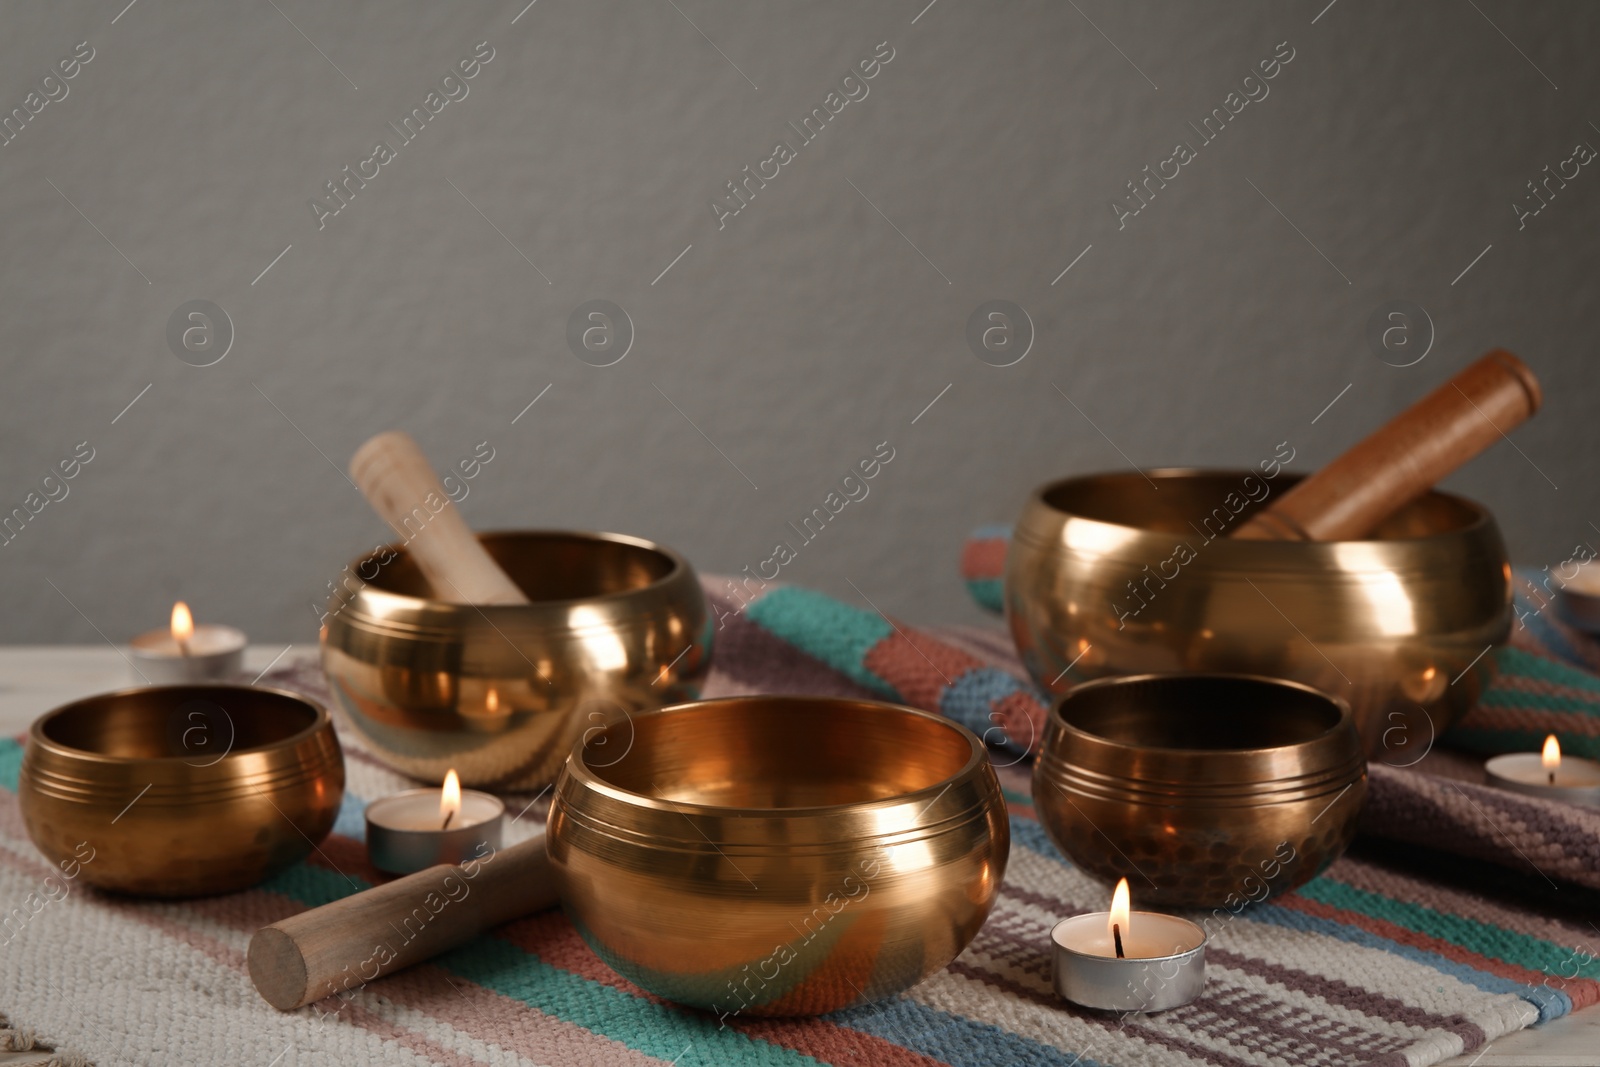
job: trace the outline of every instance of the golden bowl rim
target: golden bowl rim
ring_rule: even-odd
[[[622,804],[653,811],[705,817],[753,817],[777,819],[799,819],[891,809],[931,794],[935,800],[989,761],[988,750],[979,737],[961,723],[942,715],[895,702],[861,698],[800,694],[747,694],[687,701],[630,716],[630,721],[692,711],[712,706],[739,702],[814,703],[865,705],[915,716],[948,727],[965,737],[969,746],[968,758],[958,771],[918,790],[870,800],[827,805],[768,808],[673,801],[621,788],[598,777],[581,757],[588,740],[580,737],[573,747],[561,772],[572,777],[585,789]],[[560,789],[558,783],[555,802],[560,803]]]
[[[28,728],[28,751],[38,750],[63,759],[117,766],[136,766],[142,764],[169,766],[182,765],[197,769],[208,769],[226,764],[236,756],[252,755],[281,750],[291,750],[325,730],[332,730],[332,720],[328,709],[322,702],[304,694],[279,687],[232,683],[172,683],[159,685],[133,686],[92,694],[60,705],[38,716]],[[308,706],[314,711],[313,721],[292,735],[268,744],[231,750],[213,763],[197,767],[184,755],[138,757],[115,756],[69,746],[48,737],[43,732],[45,724],[59,715],[88,703],[111,700],[157,690],[214,690],[219,689],[239,690],[284,697]]]
[[[1247,672],[1181,671],[1177,672],[1148,672],[1132,675],[1114,675],[1082,682],[1055,698],[1051,703],[1047,725],[1053,725],[1091,742],[1125,750],[1136,746],[1087,731],[1067,721],[1060,710],[1069,699],[1084,691],[1152,681],[1178,681],[1202,679],[1219,679],[1265,683],[1278,688],[1296,689],[1334,705],[1339,713],[1338,721],[1316,737],[1283,745],[1262,746],[1247,748],[1199,749],[1140,744],[1139,750],[1181,758],[1199,756],[1256,756],[1278,752],[1291,752],[1326,742],[1331,737],[1347,731],[1360,738],[1351,705],[1341,697],[1295,680]],[[1040,757],[1048,755],[1050,750],[1041,744]]]
[[[472,618],[523,615],[531,610],[559,610],[581,605],[610,604],[658,591],[687,574],[694,576],[698,574],[685,556],[668,545],[635,535],[604,531],[541,527],[537,528],[502,528],[472,531],[479,540],[492,537],[523,536],[568,537],[587,541],[620,544],[653,552],[666,558],[672,565],[668,571],[644,585],[612,592],[574,598],[537,600],[524,604],[477,605],[399,593],[384,589],[360,575],[359,565],[378,554],[378,549],[366,551],[345,565],[364,584],[350,595],[343,610],[333,615],[330,622],[349,611],[365,618],[362,605],[385,606],[394,610],[410,610],[440,616],[441,623],[456,615]],[[406,552],[407,542],[390,542],[378,548]]]
[[[1171,466],[1138,468],[1134,471],[1104,470],[1072,475],[1042,483],[1031,490],[1024,507],[1023,517],[1037,509],[1068,522],[1088,523],[1165,539],[1171,536],[1164,531],[1096,518],[1056,507],[1045,499],[1046,494],[1074,483],[1109,477],[1128,477],[1139,474],[1151,479],[1180,479],[1198,477],[1264,477],[1260,471],[1249,468],[1226,468]],[[1469,523],[1447,530],[1404,537],[1314,541],[1261,541],[1237,542],[1254,546],[1292,546],[1290,550],[1305,551],[1347,545],[1398,545],[1469,537],[1497,524],[1491,511],[1484,505],[1466,496],[1434,488],[1421,496],[1437,496],[1462,505],[1474,516]],[[1285,469],[1278,475],[1297,482],[1308,476],[1308,472],[1296,472]],[[1268,547],[1268,551],[1284,551]]]

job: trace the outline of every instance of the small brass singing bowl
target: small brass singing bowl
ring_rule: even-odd
[[[1367,541],[1293,542],[1237,540],[1228,536],[1256,509],[1276,501],[1298,475],[1176,469],[1096,474],[1049,483],[1032,494],[1015,529],[1006,562],[1005,607],[1013,637],[1033,679],[1058,695],[1085,679],[1155,672],[1202,671],[1248,673],[1300,681],[1344,698],[1352,707],[1369,756],[1397,766],[1414,763],[1473,706],[1494,675],[1494,656],[1484,653],[1510,639],[1512,570],[1495,520],[1482,506],[1459,496],[1432,491],[1390,516]]]
[[[430,598],[426,580],[401,546],[391,546],[349,564],[344,586],[332,596],[322,634],[322,661],[340,709],[379,759],[406,775],[439,783],[453,767],[465,785],[529,790],[552,782],[575,741],[629,715],[697,696],[710,664],[713,622],[697,576],[686,560],[665,546],[617,534],[549,531],[482,533],[481,543],[531,601],[525,605],[465,605]]]
[[[345,777],[341,751],[325,708],[290,692],[259,687],[209,684],[144,687],[97,695],[62,706],[33,722],[20,771],[18,795],[23,822],[36,847],[69,878],[130,895],[174,898],[223,893],[247,888],[303,859],[332,829],[343,796]]]
[[[1366,789],[1366,762],[1349,707],[1340,701],[1299,683],[1243,675],[1177,674],[1099,680],[1081,685],[1055,703],[1032,778],[1035,808],[1047,835],[1074,864],[1109,884],[1126,876],[1138,904],[1233,909],[1303,885],[1341,855],[1353,837]]]
[[[1009,830],[1003,797],[981,741],[962,726],[934,715],[887,703],[818,697],[761,696],[699,701],[640,716],[577,744],[557,785],[548,821],[547,844],[567,914],[592,949],[612,968],[650,993],[723,1016],[819,1014],[892,996],[949,963],[974,938],[995,901],[1008,857]]]

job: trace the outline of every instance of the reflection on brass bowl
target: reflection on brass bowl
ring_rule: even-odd
[[[1485,651],[1508,640],[1511,622],[1510,565],[1497,526],[1487,510],[1462,497],[1432,491],[1385,521],[1370,541],[1318,542],[1235,541],[1227,537],[1258,505],[1275,499],[1299,478],[1282,472],[1270,480],[1251,472],[1152,470],[1076,477],[1043,486],[1031,496],[1016,527],[1006,564],[1005,605],[1012,634],[1032,678],[1059,695],[1086,678],[1154,672],[1209,671],[1252,673],[1301,681],[1349,701],[1370,757],[1395,765],[1413,763],[1474,704],[1492,677],[1494,658]]]
[[[994,903],[1008,857],[1009,831],[1003,797],[981,741],[947,719],[894,704],[818,697],[760,696],[693,702],[635,718],[632,739],[617,728],[576,746],[556,788],[546,838],[567,913],[592,949],[614,969],[641,987],[668,999],[724,1015],[811,1015],[890,997],[949,963],[977,933]]]
[[[237,685],[173,685],[131,689],[89,697],[60,707],[33,722],[20,773],[17,797],[28,834],[40,851],[67,876],[109,890],[154,897],[185,897],[244,889],[303,859],[332,829],[344,792],[344,764],[326,709],[297,695],[279,690]]]
[[[1032,779],[1036,811],[1051,840],[1078,866],[1108,883],[1127,876],[1135,900],[1142,905],[1237,909],[1304,884],[1340,856],[1353,838],[1366,787],[1365,761],[1349,707],[1313,689],[1295,683],[1241,675],[1177,674],[1101,680],[1084,684],[1056,702]]]
[[[689,562],[665,546],[622,535],[555,531],[483,533],[481,543],[531,600],[527,605],[472,606],[431,599],[426,582],[403,548],[355,561],[347,569],[358,590],[332,599],[322,641],[323,666],[342,709],[379,758],[404,774],[437,783],[454,767],[465,785],[532,789],[552,782],[575,741],[639,711],[694,697],[709,668],[712,628],[707,602]]]

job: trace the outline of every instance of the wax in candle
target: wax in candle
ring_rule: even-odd
[[[366,813],[369,821],[390,829],[418,831],[439,831],[443,830],[438,791],[417,789],[381,798],[368,805]],[[460,811],[450,820],[450,829],[466,829],[500,817],[505,812],[502,802],[487,794],[472,790],[462,790]]]
[[[164,684],[199,683],[231,680],[241,672],[243,656],[247,641],[243,632],[228,626],[209,624],[196,627],[186,605],[181,602],[174,605],[170,629],[147,631],[130,642],[131,661],[139,680],[147,684]]]
[[[1179,917],[1140,911],[1131,913],[1128,930],[1122,930],[1124,956],[1128,959],[1158,959],[1191,951],[1203,943],[1204,937],[1195,924]],[[1063,948],[1083,954],[1116,958],[1115,943],[1109,927],[1109,912],[1096,912],[1074,917],[1057,924],[1052,933],[1053,940]]]
[[[500,847],[504,805],[498,798],[475,790],[461,790],[459,809],[451,817],[446,828],[441,810],[441,790],[420,788],[382,797],[366,806],[366,833],[369,858],[377,868],[393,873],[409,873],[439,863],[456,863],[479,853],[486,844],[491,850]]]
[[[187,642],[187,654],[169,630],[153,630],[138,636],[130,643],[130,647],[142,654],[158,657],[180,658],[184,656],[199,657],[234,651],[245,647],[246,639],[242,631],[229,626],[214,624],[198,625]]]
[[[1564,754],[1559,765],[1553,769],[1554,780],[1551,784],[1552,770],[1544,766],[1539,753],[1513,753],[1492,757],[1484,764],[1491,784],[1524,794],[1590,805],[1600,804],[1600,762]]]

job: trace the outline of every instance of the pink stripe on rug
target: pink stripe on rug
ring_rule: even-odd
[[[1533,733],[1552,733],[1591,737],[1600,735],[1600,717],[1586,710],[1564,711],[1526,707],[1517,708],[1477,705],[1457,725],[1464,729],[1521,730]],[[1519,679],[1499,687],[1506,691],[1552,695],[1546,692],[1551,687],[1535,683],[1531,680]],[[1584,694],[1592,702],[1595,694]]]
[[[827,1019],[785,1020],[730,1018],[727,1025],[748,1036],[790,1049],[831,1064],[859,1063],[865,1067],[939,1067],[943,1063],[873,1035],[845,1028]],[[638,987],[609,968],[587,945],[561,912],[548,912],[503,926],[499,935],[548,964],[647,1001],[710,1020],[713,1016],[676,1006]]]
[[[1273,903],[1290,910],[1356,927],[1396,943],[1434,953],[1452,961],[1502,978],[1532,986],[1540,986],[1548,975],[1517,965],[1486,957],[1444,940],[1414,931],[1389,921],[1329,905],[1293,893],[1274,899]]]
[[[1508,907],[1464,889],[1458,889],[1390,870],[1366,860],[1346,856],[1326,872],[1324,876],[1353,887],[1394,899],[1416,903],[1447,915],[1455,915],[1565,946],[1575,946],[1585,939],[1592,943],[1597,939],[1595,933],[1587,927]]]

